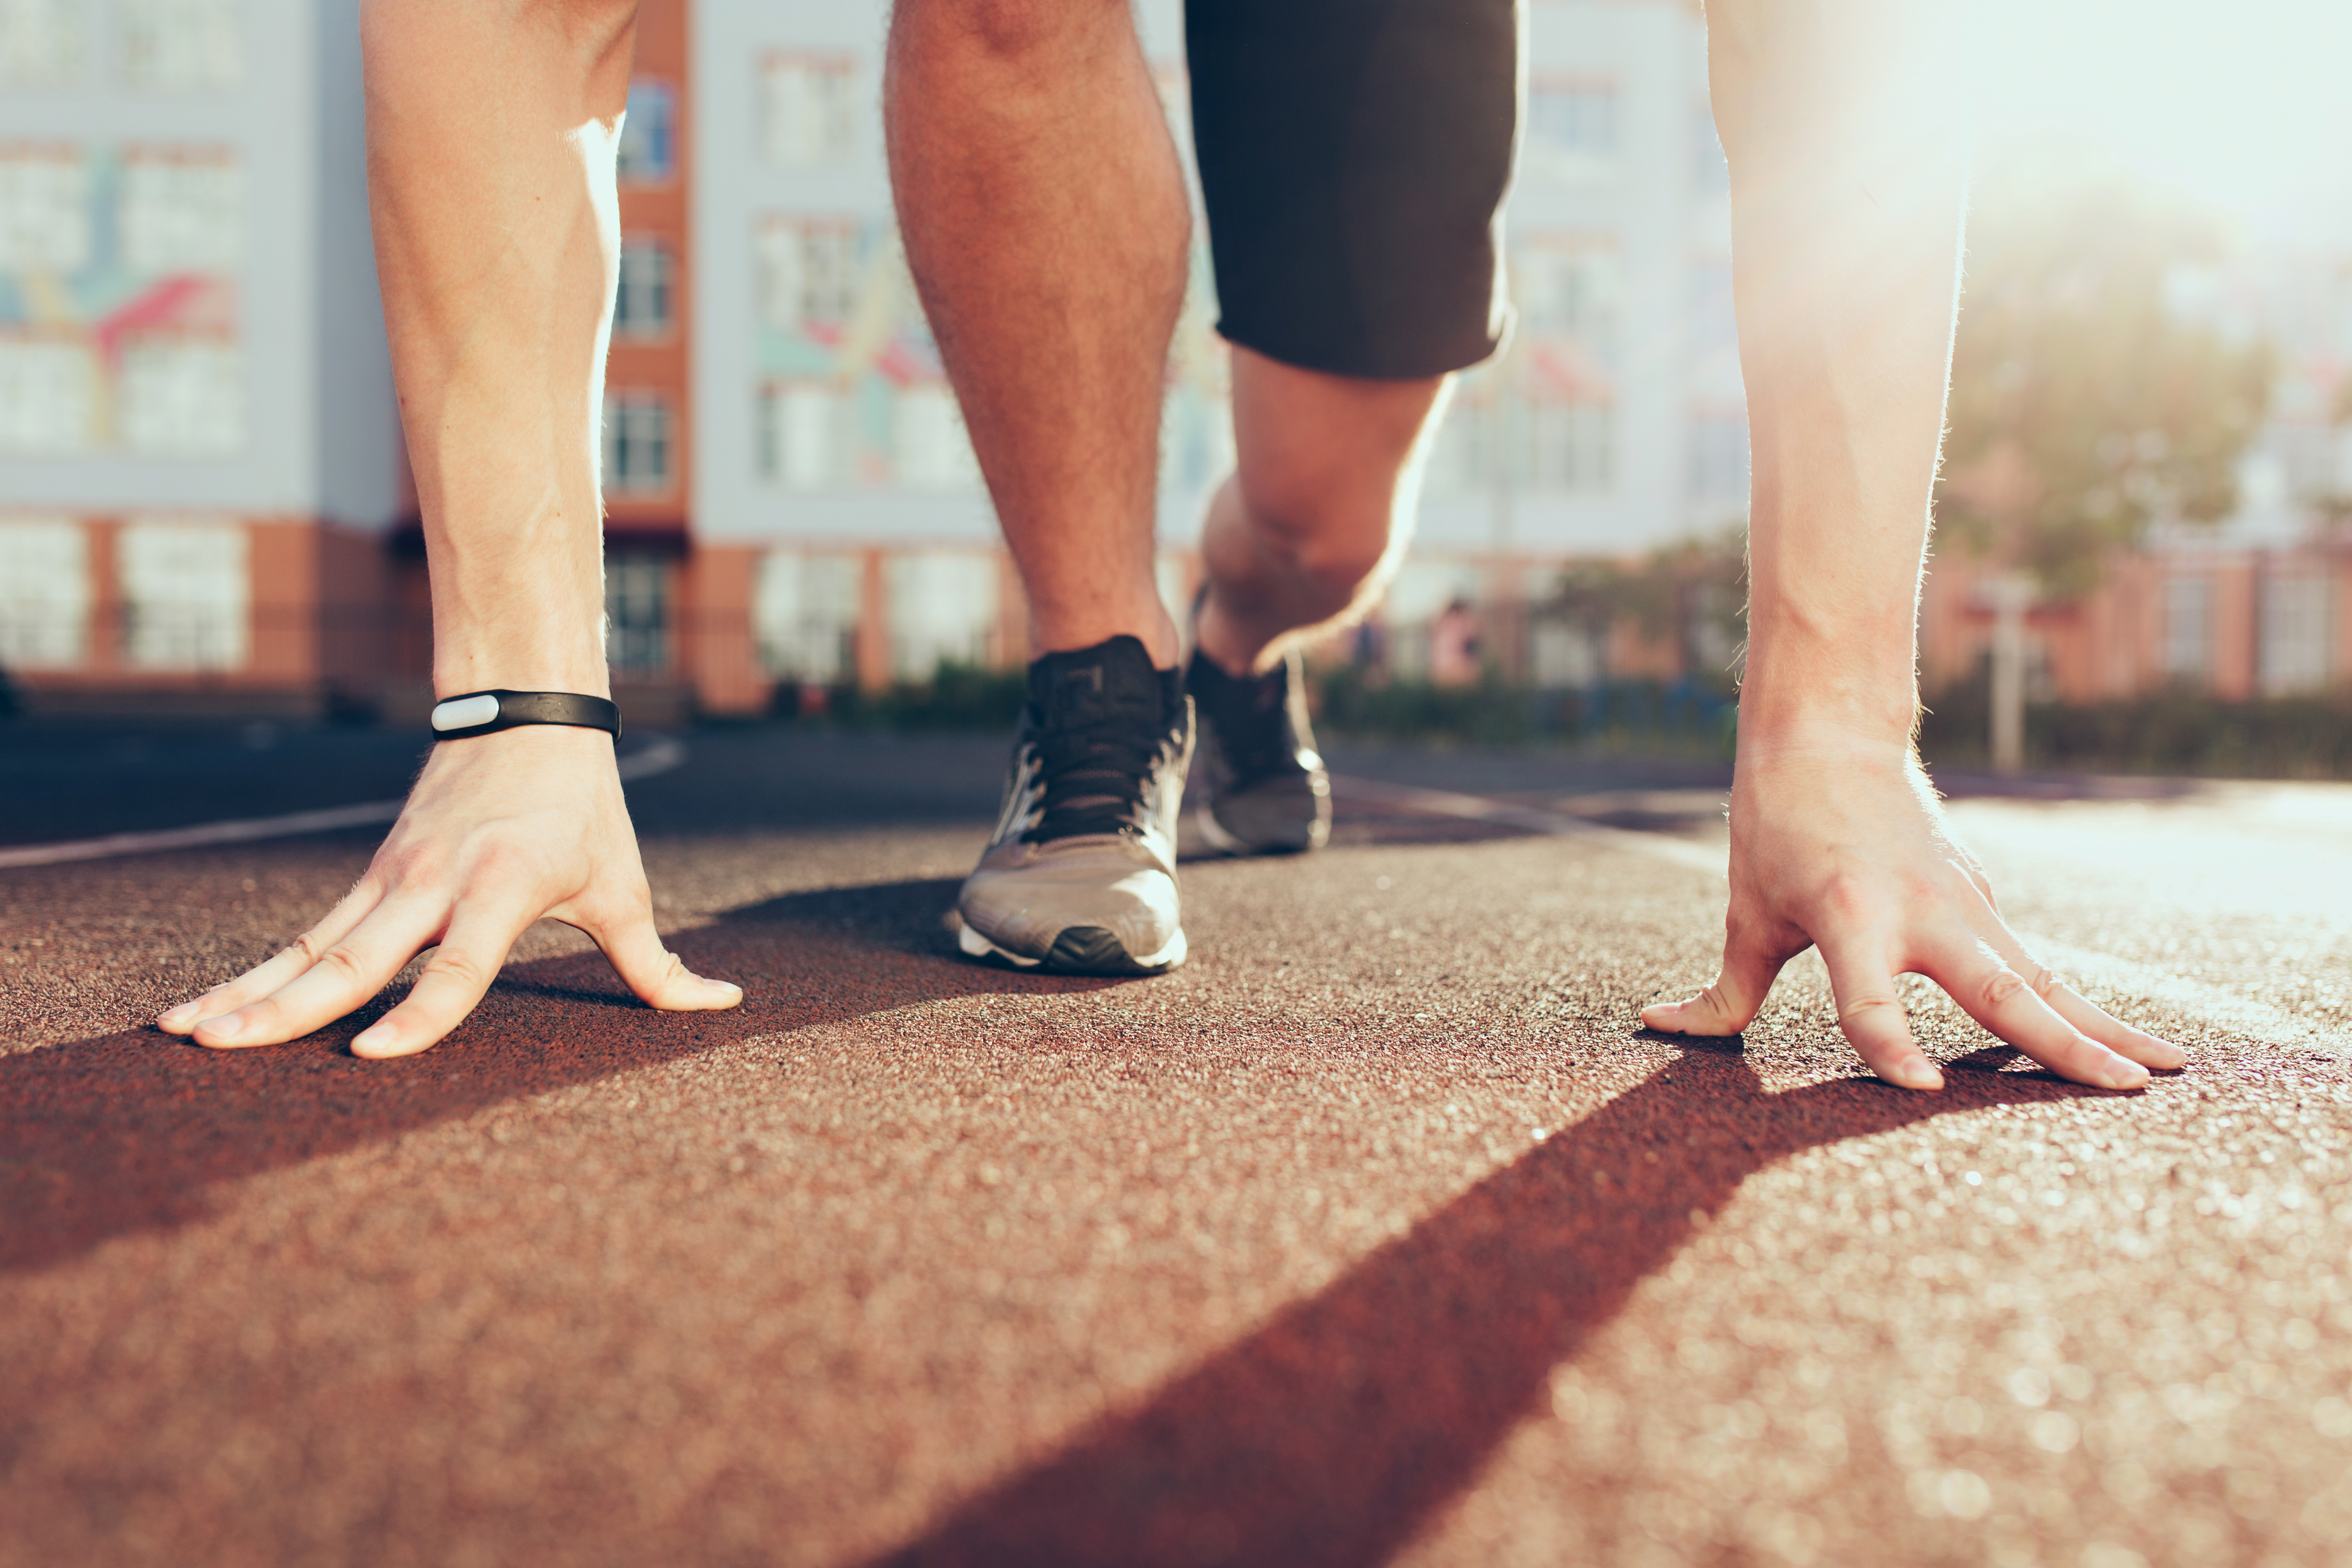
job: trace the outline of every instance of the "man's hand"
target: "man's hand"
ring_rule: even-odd
[[[1642,1022],[1658,1031],[1712,1036],[1736,1035],[1754,1017],[1783,964],[1811,945],[1819,945],[1832,981],[1841,1028],[1866,1063],[1890,1084],[1926,1090],[1941,1088],[1942,1076],[1912,1039],[1895,977],[1915,972],[1934,980],[1985,1028],[2067,1079],[2118,1090],[2142,1088],[2151,1068],[2176,1068],[2187,1059],[2179,1047],[2121,1023],[2057,980],[2003,923],[1980,866],[1951,836],[1937,801],[1916,763],[1884,745],[1829,742],[1740,758],[1733,792],[1727,942],[1720,976],[1695,1000],[1645,1008]]]
[[[446,1037],[480,1001],[523,929],[543,916],[577,927],[597,942],[632,991],[650,1006],[669,1010],[723,1009],[742,1000],[740,986],[696,976],[662,946],[653,923],[650,895],[615,768],[612,739],[599,730],[532,725],[436,746],[389,837],[353,890],[288,950],[223,986],[163,1014],[158,1026],[212,1047],[276,1045],[313,1031],[368,1002],[421,950],[436,949],[407,997],[351,1042],[354,1055],[380,1059],[424,1051]]]

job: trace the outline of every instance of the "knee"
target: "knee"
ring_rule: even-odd
[[[1393,528],[1392,503],[1383,504],[1378,497],[1339,495],[1243,484],[1244,507],[1261,552],[1292,573],[1335,597],[1349,597],[1376,576],[1389,554]]]
[[[561,39],[563,49],[591,72],[616,58],[625,79],[639,0],[527,0],[453,21],[454,10],[446,0],[362,0],[359,15],[362,45],[370,58],[384,58],[429,40],[446,40],[454,26],[463,26],[472,37],[486,29],[499,46],[542,47],[547,39]]]
[[[1028,59],[1066,39],[1073,32],[1097,25],[1107,16],[1125,18],[1124,0],[898,0],[897,12],[902,19],[927,23],[948,33],[966,53],[1012,61]]]

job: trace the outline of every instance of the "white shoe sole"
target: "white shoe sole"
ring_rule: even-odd
[[[1160,951],[1139,958],[1126,953],[1125,949],[1105,931],[1102,936],[1124,961],[1117,963],[1101,962],[1100,944],[1093,944],[1097,962],[1083,964],[1070,962],[1066,957],[1049,965],[1045,959],[1014,952],[994,942],[966,920],[959,919],[958,942],[961,952],[975,958],[999,957],[1024,970],[1046,969],[1055,973],[1156,973],[1180,965],[1188,955],[1187,940],[1181,928]],[[1062,939],[1056,939],[1056,951],[1062,947]]]

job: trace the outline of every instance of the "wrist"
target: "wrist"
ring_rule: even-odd
[[[1909,756],[1918,715],[1917,688],[1908,658],[1891,666],[1854,651],[1829,649],[1813,658],[1788,658],[1785,650],[1752,650],[1742,679],[1738,710],[1738,751],[1744,755],[1787,751],[1837,751],[1859,756]]]
[[[462,649],[445,657],[437,651],[434,662],[433,686],[436,701],[484,690],[538,691],[556,692],[610,699],[610,675],[601,659],[593,662],[542,650]]]
[[[610,676],[602,643],[602,605],[575,605],[568,616],[522,589],[500,596],[500,612],[495,618],[466,613],[462,604],[436,614],[433,679],[436,700],[487,689],[555,691],[609,698]]]
[[[576,521],[580,508],[551,508],[541,510],[524,509],[523,521],[505,531],[488,533],[478,526],[463,530],[428,517],[425,540],[433,615],[433,679],[436,699],[487,689],[555,691],[609,698],[610,679],[604,646],[604,609],[600,535]]]
[[[1751,603],[1739,716],[1743,752],[1750,740],[1775,745],[1827,742],[1907,754],[1917,717],[1916,643],[1918,545],[1906,535],[1897,553],[1876,544],[1863,529],[1792,539],[1788,530],[1759,523],[1751,545]]]

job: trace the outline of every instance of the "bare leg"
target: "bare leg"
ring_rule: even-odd
[[[1125,0],[901,0],[894,12],[885,94],[890,163],[908,258],[1030,602],[1034,654],[1079,649],[1123,634],[1139,637],[1160,668],[1176,664],[1178,636],[1157,594],[1152,565],[1157,452],[1165,358],[1186,282],[1190,219],[1180,163]]]
[[[420,495],[433,594],[436,690],[442,696],[494,687],[605,695],[596,430],[618,238],[614,154],[632,56],[635,0],[580,0],[535,6],[472,5],[464,0],[370,0],[364,11],[371,207],[403,423]],[[158,1019],[161,1026],[214,1047],[265,1046],[310,1032],[367,1002],[424,948],[436,950],[409,995],[351,1042],[361,1057],[404,1056],[434,1045],[466,1016],[496,976],[516,935],[540,917],[559,919],[592,934],[641,999],[666,1009],[733,1006],[739,988],[693,976],[662,946],[608,736],[595,730],[531,726],[436,746],[390,835],[352,892],[283,953]]]
[[[1736,287],[1753,434],[1750,647],[1738,741],[1726,951],[1718,980],[1696,1000],[1645,1009],[1644,1023],[1672,1032],[1730,1035],[1748,1024],[1787,961],[1818,944],[1831,976],[1842,1028],[1863,1058],[1890,1083],[1933,1089],[1943,1081],[1909,1031],[1895,977],[1920,973],[1942,986],[1987,1029],[2069,1079],[2118,1089],[2145,1084],[2148,1067],[2179,1067],[2179,1049],[2109,1016],[2051,976],[1999,917],[1983,871],[1952,837],[1914,755],[1916,608],[1948,364],[1966,164],[1950,5],[1943,0],[1712,0],[1707,9],[1714,100],[1732,173]]]
[[[1199,630],[1202,649],[1230,675],[1258,673],[1273,668],[1288,647],[1361,616],[1376,602],[1410,538],[1423,447],[1444,405],[1452,378],[1380,382],[1297,369],[1236,346],[1232,356],[1238,467],[1212,500],[1202,544],[1209,585]]]

